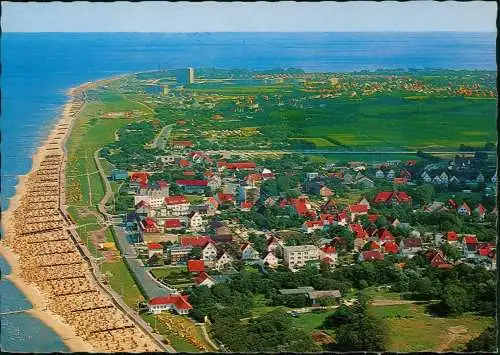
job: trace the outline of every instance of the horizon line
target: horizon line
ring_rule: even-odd
[[[296,31],[4,31],[3,29],[2,33],[14,33],[18,34],[27,33],[64,33],[73,34],[94,33],[98,34],[109,33],[142,33],[146,34],[150,33],[159,34],[195,34],[218,33],[234,33],[232,34],[241,33],[291,33],[295,34],[306,33],[475,33],[494,34],[498,31],[467,31],[445,30],[412,30],[408,31],[390,30],[369,30],[353,31],[331,30],[318,30]]]

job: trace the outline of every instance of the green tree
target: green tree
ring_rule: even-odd
[[[441,308],[446,314],[455,315],[459,315],[467,310],[469,306],[470,301],[469,300],[470,296],[463,286],[453,283],[445,286],[443,290],[443,294],[442,299]]]
[[[466,345],[465,352],[478,352],[497,353],[498,349],[497,340],[497,331],[496,326],[490,326],[477,337],[469,341]]]

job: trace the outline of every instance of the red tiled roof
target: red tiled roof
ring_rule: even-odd
[[[363,204],[354,204],[349,206],[349,211],[355,213],[363,213],[368,212],[368,206]]]
[[[147,189],[149,187],[148,183],[144,182],[140,181],[142,182],[139,182],[139,187],[142,189]]]
[[[208,182],[207,180],[176,180],[176,184],[178,185],[191,186],[207,186]]]
[[[170,304],[175,305],[176,308],[185,310],[186,309],[192,309],[193,307],[189,304],[188,299],[189,295],[171,295],[167,296],[157,297],[151,299],[148,303],[150,305],[163,305]]]
[[[490,254],[492,250],[491,249],[487,247],[483,247],[483,248],[478,249],[480,257],[481,256],[489,256],[489,254]]]
[[[205,267],[204,262],[203,260],[188,260],[187,264],[188,272],[201,272],[205,271]]]
[[[183,247],[191,246],[192,247],[198,247],[202,248],[206,246],[211,240],[210,237],[204,236],[198,236],[194,237],[188,236],[182,236],[180,239],[180,245]]]
[[[165,204],[169,205],[182,204],[189,203],[189,202],[185,196],[181,195],[175,195],[173,196],[165,197]]]
[[[379,215],[377,214],[368,214],[368,221],[373,223],[377,221]]]
[[[131,174],[131,181],[142,182],[147,183],[150,175],[148,174],[150,173],[142,172],[135,172]]]
[[[481,204],[478,204],[476,208],[476,209],[480,214],[484,214],[486,212],[486,208]]]
[[[370,249],[380,249],[380,245],[374,241],[373,240],[370,244]]]
[[[164,228],[178,228],[182,226],[181,221],[178,219],[166,219],[164,223]]]
[[[182,160],[179,160],[179,165],[182,167],[187,167],[191,165],[191,164],[188,160],[184,159],[180,159]]]
[[[395,183],[393,184],[403,185],[407,183],[407,178],[403,177],[396,177],[397,178],[394,178],[393,182]]]
[[[329,257],[327,256],[322,259],[325,263],[330,264],[334,263],[333,262],[333,260]]]
[[[294,207],[298,215],[302,216],[306,215],[310,212],[309,211],[306,205],[306,200],[302,198],[297,198],[299,199],[292,199],[292,204]]]
[[[235,162],[231,163],[225,162],[217,162],[217,167],[219,168],[224,167],[228,169],[255,169],[256,167],[256,163],[252,162]]]
[[[227,194],[219,192],[217,195],[218,198],[220,202],[231,201],[233,201],[233,195],[231,194]]]
[[[411,198],[406,192],[401,191],[399,192],[395,192],[394,194],[396,198],[399,202],[408,202],[412,199]]]
[[[189,147],[193,146],[193,143],[190,141],[174,141],[171,143],[175,146],[178,146]]]
[[[447,234],[447,241],[458,241],[458,236],[456,232],[454,231],[448,231]]]
[[[398,250],[398,247],[396,243],[392,241],[391,241],[383,244],[383,249],[384,247],[385,252],[395,254],[397,254]]]
[[[156,226],[156,224],[155,220],[149,217],[148,217],[146,218],[145,218],[144,222],[146,227],[152,227]]]
[[[195,172],[193,171],[184,171],[183,174],[185,176],[195,176]]]
[[[147,246],[149,251],[150,250],[156,250],[163,249],[162,245],[158,243],[150,243]]]
[[[354,234],[356,238],[365,238],[367,235],[365,230],[364,230],[362,225],[358,224],[350,224],[349,226],[351,230]]]
[[[305,223],[308,228],[321,227],[323,227],[323,222],[320,220],[316,220],[318,221],[306,221]]]
[[[212,204],[217,210],[219,203],[214,197],[209,197],[206,202],[206,204]]]
[[[326,245],[321,248],[321,249],[325,254],[329,254],[334,253],[336,252],[336,248],[330,245]]]
[[[325,222],[332,223],[335,221],[335,216],[331,214],[320,214],[319,218],[325,225]]]
[[[464,238],[465,244],[477,244],[478,242],[477,237],[475,236],[465,236]]]
[[[368,251],[363,251],[362,253],[363,259],[364,261],[379,260],[383,260],[384,258],[382,254],[378,251],[372,250]]]
[[[391,232],[388,229],[384,228],[383,228],[378,230],[377,234],[379,237],[380,241],[394,241],[394,237]]]
[[[248,209],[252,207],[253,205],[253,203],[251,202],[241,202],[240,207],[242,209]]]
[[[393,194],[393,192],[380,192],[375,196],[374,201],[375,203],[379,203],[381,202],[385,203],[389,201]]]
[[[200,272],[195,279],[195,284],[199,286],[202,283],[207,279],[213,279],[205,272]]]

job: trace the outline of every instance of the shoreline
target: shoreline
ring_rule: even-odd
[[[29,172],[23,175],[18,175],[18,181],[15,188],[15,193],[9,200],[8,206],[6,210],[2,212],[1,226],[3,230],[3,235],[0,241],[0,254],[5,258],[11,269],[11,273],[6,275],[6,279],[10,280],[26,297],[31,302],[32,308],[25,311],[28,314],[36,318],[54,331],[71,352],[95,352],[94,348],[80,337],[76,335],[71,326],[63,322],[61,318],[46,307],[47,300],[38,287],[27,282],[21,275],[21,266],[19,261],[19,257],[5,242],[6,237],[12,233],[14,228],[12,219],[15,210],[18,208],[23,197],[27,192],[27,182],[29,175],[40,168],[40,164],[44,157],[48,151],[48,146],[50,141],[56,133],[57,126],[61,124],[67,124],[71,127],[76,119],[78,119],[79,114],[72,115],[71,110],[75,97],[75,93],[79,91],[83,92],[91,87],[117,78],[101,79],[96,81],[83,83],[66,91],[67,99],[60,114],[58,119],[54,121],[53,126],[46,138],[41,143],[31,158],[32,162],[31,167]],[[70,128],[62,140],[61,149],[65,149],[65,144],[71,133]]]

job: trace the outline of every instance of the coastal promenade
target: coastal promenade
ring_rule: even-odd
[[[5,237],[0,244],[0,250],[11,266],[13,271],[9,278],[26,295],[33,305],[32,313],[56,331],[72,351],[95,352],[140,352],[173,351],[172,347],[167,347],[151,331],[138,315],[128,308],[114,291],[103,285],[102,278],[96,263],[89,255],[67,217],[64,208],[64,170],[66,159],[66,151],[64,145],[73,122],[84,105],[83,93],[96,83],[87,83],[71,91],[71,97],[58,123],[44,145],[39,149],[33,158],[33,166],[29,175],[21,177],[15,195],[10,201],[9,208],[3,217]]]

